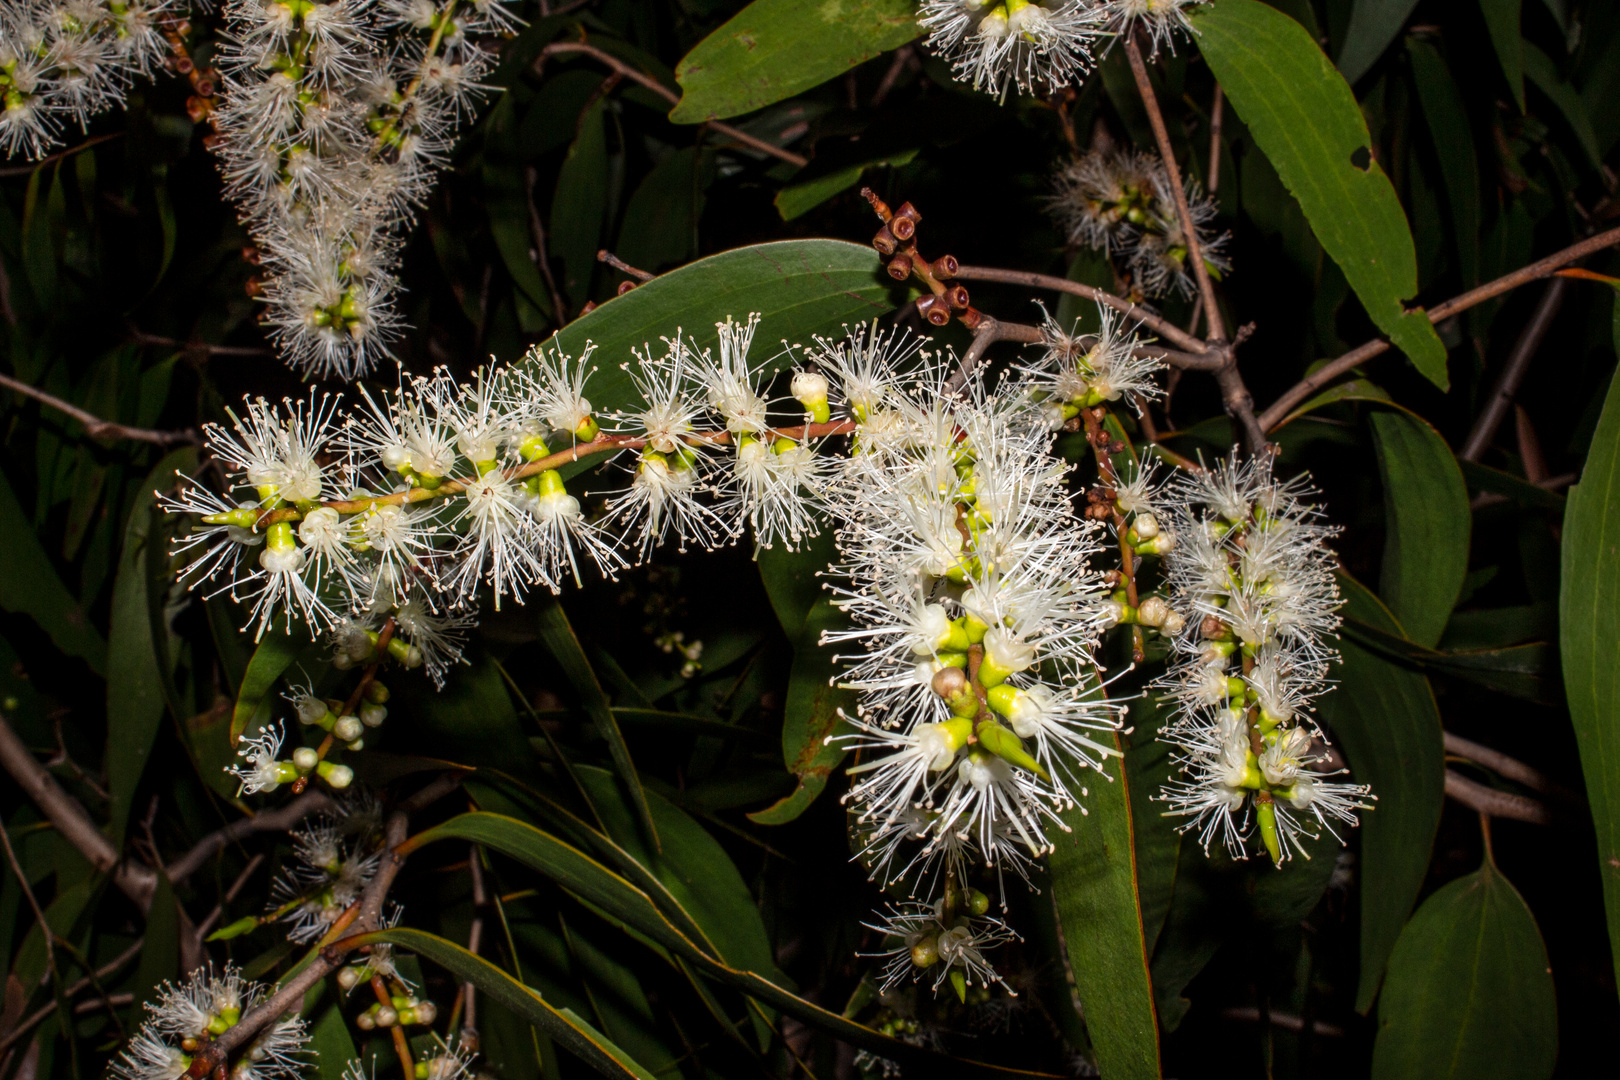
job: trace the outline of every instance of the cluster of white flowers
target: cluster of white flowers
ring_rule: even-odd
[[[1218,836],[1234,859],[1248,857],[1255,832],[1275,865],[1304,852],[1302,837],[1317,838],[1323,829],[1338,837],[1334,824],[1356,825],[1355,810],[1368,808],[1369,788],[1330,780],[1316,767],[1327,758],[1325,738],[1308,711],[1325,688],[1328,665],[1337,655],[1327,640],[1337,628],[1339,596],[1328,541],[1338,530],[1325,524],[1303,481],[1278,482],[1269,455],[1243,462],[1229,459],[1204,472],[1176,480],[1169,499],[1179,540],[1166,561],[1175,605],[1193,614],[1176,644],[1180,657],[1161,682],[1176,700],[1177,713],[1160,737],[1179,748],[1183,777],[1167,786],[1161,796],[1207,848]]]
[[[185,16],[190,0],[6,0],[0,7],[0,153],[39,157],[58,142],[64,122],[70,120],[83,131],[92,115],[123,104],[128,87],[137,76],[150,77],[169,51],[160,27],[164,18]]]
[[[268,917],[292,924],[286,936],[294,942],[309,943],[320,939],[358,897],[375,873],[380,859],[373,836],[353,836],[345,816],[324,816],[292,832],[291,839],[295,860],[274,880]]]
[[[556,592],[589,561],[610,577],[667,540],[711,546],[732,541],[751,523],[757,544],[796,543],[819,530],[818,500],[829,465],[805,421],[816,409],[796,405],[797,430],[775,428],[762,388],[769,374],[747,357],[758,317],[719,324],[718,356],[677,332],[660,356],[646,350],[630,373],[642,404],[606,418],[615,430],[604,434],[585,393],[591,350],[576,360],[548,346],[534,349],[521,367],[484,371],[464,385],[444,372],[408,381],[379,398],[362,389],[360,408],[342,418],[338,398],[316,394],[278,406],[256,398],[227,426],[207,426],[208,445],[233,486],[223,496],[188,478],[162,504],[193,522],[177,546],[188,561],[182,579],[248,604],[256,631],[297,622],[329,635],[337,667],[350,668],[388,655],[408,667],[424,666],[437,681],[457,658],[481,588],[491,589],[497,607],[537,586]],[[591,521],[557,469],[579,455],[634,451],[629,483],[609,496],[601,520]],[[306,693],[299,703],[300,718],[351,744],[387,714],[375,696],[348,718]],[[258,745],[240,773],[248,790],[267,790],[297,778],[275,758],[279,745]],[[794,382],[799,393],[813,393],[818,377],[806,372]]]
[[[266,987],[244,979],[239,970],[228,965],[217,975],[211,966],[196,971],[178,987],[164,982],[156,999],[146,1005],[149,1016],[109,1072],[119,1080],[177,1080],[185,1074],[199,1048],[236,1025],[242,1017],[267,997]],[[304,1021],[293,1013],[266,1024],[239,1054],[229,1070],[230,1080],[295,1080],[306,1066],[308,1037]]]
[[[1049,206],[1073,244],[1089,247],[1118,258],[1142,296],[1154,299],[1175,292],[1188,298],[1195,294],[1196,286],[1186,235],[1182,227],[1168,173],[1157,156],[1132,150],[1114,151],[1094,150],[1068,163],[1057,175]],[[1184,192],[1205,266],[1216,279],[1231,269],[1223,251],[1229,234],[1216,234],[1208,227],[1218,212],[1213,199],[1203,196],[1197,181],[1189,177],[1184,181]]]
[[[1055,93],[1090,73],[1097,52],[1110,46],[1113,40],[1139,28],[1151,39],[1155,53],[1161,45],[1172,45],[1175,32],[1192,32],[1185,10],[1207,0],[920,0],[917,20],[929,33],[926,45],[951,63],[956,79],[1001,97],[1014,87],[1022,94],[1043,88]]]
[[[225,10],[228,33],[220,56],[227,83],[214,121],[226,187],[259,249],[269,331],[290,364],[307,374],[355,378],[386,354],[398,326],[395,268],[404,229],[446,162],[459,128],[469,117],[494,58],[476,39],[510,31],[518,24],[502,0],[228,0]]]
[[[879,985],[886,994],[903,982],[931,971],[936,992],[949,980],[960,999],[965,999],[968,986],[988,987],[993,983],[1006,984],[983,954],[985,950],[1021,938],[1001,920],[985,915],[990,900],[982,893],[970,889],[950,899],[956,902],[949,905],[944,897],[931,904],[911,902],[891,907],[877,923],[864,924],[870,929],[883,934],[888,948],[873,955],[884,959]]]

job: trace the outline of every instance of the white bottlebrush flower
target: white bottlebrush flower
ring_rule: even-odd
[[[697,366],[697,378],[705,389],[709,406],[722,417],[724,428],[736,436],[745,433],[760,437],[766,429],[768,405],[758,390],[764,366],[750,364],[748,354],[760,317],[752,313],[746,322],[741,324],[729,319],[717,325],[719,340],[719,356],[717,360],[709,353],[703,354]]]
[[[200,1042],[219,1037],[268,996],[263,985],[243,979],[239,970],[228,965],[220,972],[208,964],[177,985],[163,982],[155,999],[146,1005],[147,1018],[109,1073],[120,1080],[178,1080],[189,1067]],[[240,1052],[231,1068],[232,1080],[295,1080],[307,1067],[309,1037],[303,1019],[287,1015],[266,1025]]]
[[[955,78],[1000,97],[1014,87],[1022,94],[1040,89],[1058,91],[1088,73],[1093,65],[1092,49],[1104,38],[1104,15],[1085,0],[923,0],[918,11],[918,22],[929,34],[926,45],[951,63]]]
[[[269,725],[262,729],[256,738],[244,739],[237,754],[244,759],[244,764],[225,769],[240,780],[238,795],[273,791],[283,783],[289,783],[298,778],[298,771],[291,763],[277,760],[283,743],[282,729],[276,725]]]
[[[1073,419],[1079,409],[1122,400],[1139,413],[1141,402],[1158,399],[1164,393],[1156,378],[1166,365],[1153,356],[1136,355],[1145,342],[1123,325],[1126,317],[1100,301],[1096,306],[1099,326],[1095,333],[1082,335],[1064,331],[1052,316],[1046,314],[1042,324],[1044,351],[1040,362],[1021,368],[1032,396],[1037,402],[1058,404],[1054,427]]]
[[[864,924],[893,944],[880,953],[862,954],[886,959],[880,977],[880,988],[886,993],[909,979],[932,979],[932,988],[937,992],[953,975],[962,980],[964,991],[967,986],[987,987],[1004,981],[984,955],[992,947],[1019,939],[1018,935],[997,918],[963,912],[945,913],[943,900],[930,904],[913,902],[890,907],[878,922]]]
[[[443,686],[446,673],[455,663],[466,663],[463,654],[467,631],[476,623],[476,612],[463,608],[435,609],[422,591],[417,590],[393,610],[399,638],[408,644],[407,666],[415,666],[418,662],[439,687]]]
[[[1104,0],[1102,8],[1108,21],[1108,28],[1114,34],[1121,37],[1142,30],[1152,43],[1152,54],[1156,56],[1161,47],[1168,46],[1173,53],[1177,34],[1190,36],[1197,35],[1187,13],[1210,0]]]
[[[595,368],[590,362],[595,346],[588,341],[577,360],[564,352],[554,342],[537,345],[527,354],[512,383],[511,393],[518,399],[514,404],[517,410],[527,410],[552,430],[572,440],[589,442],[596,435],[596,425],[592,416],[592,406],[585,394],[585,383]]]

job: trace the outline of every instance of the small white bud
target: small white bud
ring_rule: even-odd
[[[354,775],[352,769],[344,765],[334,765],[324,778],[329,786],[336,790],[341,790],[348,787],[352,783]]]
[[[299,747],[293,751],[292,760],[299,772],[306,774],[315,769],[319,761],[318,753],[315,749],[307,747]]]
[[[363,729],[360,718],[353,715],[346,715],[338,719],[333,729],[334,736],[339,740],[345,742],[350,742],[359,737]]]
[[[1159,524],[1155,516],[1151,513],[1139,513],[1133,523],[1133,527],[1138,537],[1143,540],[1149,540],[1158,536],[1160,532]]]
[[[1154,627],[1162,627],[1168,618],[1174,614],[1173,610],[1163,598],[1158,596],[1149,596],[1141,601],[1138,610],[1138,621],[1143,625]]]
[[[422,1001],[414,1006],[415,1022],[424,1025],[430,1025],[437,1019],[437,1006],[431,1001]]]
[[[389,712],[385,706],[368,702],[361,705],[359,713],[359,717],[365,726],[376,728],[384,722]]]
[[[397,1011],[391,1007],[385,1006],[377,1011],[375,1018],[376,1026],[384,1028],[389,1028],[395,1026],[399,1019]]]

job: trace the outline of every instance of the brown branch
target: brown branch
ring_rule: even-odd
[[[195,431],[162,431],[128,426],[105,420],[41,390],[8,376],[0,375],[0,385],[33,399],[80,422],[93,439],[122,439],[152,443],[160,446],[181,443],[194,443],[200,441]]]
[[[211,356],[266,357],[274,355],[274,350],[265,347],[213,345],[201,342],[191,341],[184,342],[171,338],[138,331],[130,331],[130,341],[135,344],[179,349],[188,352],[201,352]]]
[[[76,981],[64,990],[62,998],[66,1000],[117,971],[140,954],[144,946],[144,938],[139,938],[123,952],[100,968]],[[0,1055],[4,1053],[23,1038],[57,1009],[58,1003],[53,1000],[17,1024],[14,1028],[0,1036]],[[74,1010],[76,1014],[87,1006],[94,1007],[104,1003],[118,1005],[121,995],[113,995],[108,998],[99,998],[94,1001],[80,1003]]]
[[[107,837],[98,829],[82,806],[64,791],[37,761],[4,719],[0,716],[0,762],[56,828],[62,837],[83,854],[97,871],[110,874],[114,884],[144,911],[149,908],[156,885],[156,875],[147,867],[123,862]]]
[[[9,838],[9,832],[0,821],[0,844],[3,844],[8,863],[33,913],[41,933],[46,955],[48,970],[54,980],[59,976],[55,956],[55,944],[57,937],[34,893]]]
[[[121,137],[124,132],[117,132],[88,138],[80,143],[38,160],[24,165],[0,168],[0,177],[7,177],[29,175],[49,165],[106,141]]]
[[[1006,323],[984,314],[973,333],[973,342],[961,358],[957,371],[951,375],[946,384],[948,390],[960,389],[979,367],[987,348],[995,342],[1008,340],[1029,343],[1042,343],[1046,339],[1040,328],[1026,324]]]
[[[1211,197],[1216,193],[1219,177],[1223,117],[1224,93],[1222,87],[1216,83],[1211,110],[1211,136],[1206,190]]]
[[[1499,791],[1474,781],[1451,769],[1446,769],[1444,781],[1445,794],[1466,806],[1488,816],[1507,818],[1545,825],[1552,824],[1552,818],[1546,807],[1536,800],[1512,793]]]
[[[253,816],[235,821],[209,834],[196,843],[188,852],[169,865],[169,875],[172,882],[178,884],[204,865],[210,857],[227,846],[257,833],[286,831],[310,815],[329,809],[333,805],[327,796],[318,792],[310,792],[274,810],[267,810]]]
[[[1187,259],[1191,262],[1203,301],[1208,337],[1211,342],[1223,342],[1226,336],[1213,285],[1202,255],[1196,226],[1191,216],[1172,144],[1149,77],[1145,62],[1133,38],[1127,34],[1122,42],[1137,86],[1155,136],[1174,199],[1187,250]]]
[[[1531,361],[1551,327],[1570,284],[1567,278],[1554,276],[1549,282],[1528,323],[1524,326],[1491,390],[1483,408],[1476,420],[1457,456],[1467,461],[1478,461],[1492,441],[1517,393]]]
[[[534,64],[537,72],[550,56],[574,54],[590,56],[620,75],[663,97],[673,105],[679,103],[680,97],[657,80],[626,64],[609,53],[583,42],[554,42],[543,49]],[[807,158],[750,135],[730,125],[714,120],[709,120],[703,125],[740,143],[799,167],[808,165]]]
[[[567,321],[567,309],[551,268],[547,248],[547,239],[544,225],[533,197],[537,176],[537,169],[530,165],[526,170],[525,194],[529,218],[531,237],[534,244],[534,259],[546,284],[553,305],[555,322],[559,327]]]
[[[194,928],[196,950],[200,953],[210,931],[222,916],[224,904],[233,902],[252,876],[267,860],[267,856],[261,852],[253,856],[232,884],[226,891],[220,903],[216,905],[205,919]]]
[[[1538,792],[1563,801],[1578,805],[1583,801],[1578,795],[1538,770],[1500,751],[1446,731],[1443,736],[1445,753],[1470,761],[1489,769],[1501,776]]]
[[[597,260],[618,270],[644,283],[653,280],[656,275],[628,264],[607,249],[600,249],[597,254]]]
[[[1209,351],[1205,343],[1171,323],[1131,302],[1100,289],[1064,278],[1040,273],[964,265],[957,268],[956,279],[995,282],[1069,293],[1104,304],[1128,316],[1188,353],[1203,354]],[[1210,368],[1218,366],[1218,362],[1212,362]]]
[[[1433,324],[1529,282],[1550,276],[1562,266],[1620,242],[1620,226],[1606,231],[1437,305],[1426,313]],[[1275,429],[1294,407],[1345,372],[1386,351],[1391,347],[1387,339],[1379,338],[1367,342],[1334,360],[1300,381],[1274,401],[1259,418],[1261,426],[1268,432]]]

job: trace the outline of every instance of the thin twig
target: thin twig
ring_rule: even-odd
[[[875,109],[880,107],[906,69],[912,62],[914,54],[913,46],[907,45],[897,49],[890,64],[872,97],[868,107]]]
[[[1517,393],[1530,364],[1555,319],[1570,284],[1567,278],[1554,276],[1549,282],[1528,323],[1524,326],[1490,392],[1484,406],[1457,456],[1465,460],[1478,461],[1492,441]]]
[[[1212,342],[1224,341],[1226,336],[1213,285],[1202,255],[1196,226],[1192,219],[1175,154],[1143,57],[1133,38],[1127,34],[1122,41],[1137,87],[1155,136],[1174,199],[1187,251],[1186,259],[1191,263],[1204,304],[1208,338]]]
[[[87,975],[69,986],[62,996],[67,999],[81,992],[98,980],[104,979],[117,971],[140,954],[144,946],[144,937],[138,939],[123,952],[94,972],[93,976]],[[0,1039],[0,1054],[3,1054],[24,1037],[36,1026],[50,1016],[58,1008],[57,1001],[52,1001],[21,1021]]]
[[[1551,814],[1542,803],[1527,797],[1497,790],[1476,782],[1451,769],[1446,769],[1444,780],[1445,795],[1485,815],[1514,819],[1536,824],[1548,825],[1552,823]]]
[[[1443,736],[1445,752],[1485,767],[1501,776],[1543,794],[1577,805],[1583,802],[1579,796],[1536,769],[1500,751],[1446,731]]]
[[[961,358],[957,371],[946,381],[946,390],[955,390],[963,386],[976,370],[989,346],[998,341],[1010,340],[1025,343],[1037,343],[1045,340],[1044,334],[1039,327],[1023,324],[1001,322],[987,315],[982,317],[973,334],[973,342]]]
[[[49,924],[44,911],[34,894],[25,872],[22,867],[9,838],[9,832],[5,827],[4,823],[0,821],[0,843],[3,843],[8,862],[29,905],[33,912],[43,938],[48,970],[55,979],[58,975],[55,954],[56,935]]]
[[[237,820],[205,836],[169,867],[169,875],[172,882],[180,884],[217,852],[228,845],[262,832],[280,832],[288,830],[308,816],[329,809],[333,803],[324,793],[309,792],[276,809],[264,811],[253,816]]]
[[[0,715],[0,763],[52,823],[64,839],[83,854],[97,871],[111,874],[113,883],[144,911],[149,908],[156,885],[156,876],[150,868],[121,861],[111,843],[92,821],[82,806],[64,791],[36,760],[4,719]]]
[[[103,419],[41,390],[8,376],[0,375],[0,385],[38,401],[80,422],[93,439],[124,439],[161,445],[199,442],[195,431],[161,431],[127,426]]]
[[[1221,152],[1221,143],[1223,120],[1224,91],[1218,82],[1215,87],[1210,117],[1211,135],[1206,190],[1210,196],[1214,196],[1218,186]]]
[[[1104,304],[1126,315],[1188,353],[1203,354],[1209,350],[1205,343],[1164,319],[1112,293],[1065,278],[1032,272],[964,265],[959,267],[954,277],[958,280],[995,282],[1069,293]],[[1213,358],[1205,368],[1212,371],[1220,362]]]
[[[543,66],[546,59],[552,56],[573,54],[590,56],[622,76],[663,97],[673,105],[679,102],[680,97],[657,80],[630,66],[608,53],[583,42],[554,42],[543,49],[535,62],[536,71]],[[752,148],[800,167],[809,164],[807,158],[750,135],[732,126],[710,119],[704,125]]]
[[[7,177],[29,175],[47,166],[99,144],[122,136],[123,131],[91,137],[79,143],[34,162],[25,165],[0,168],[0,177]]]
[[[210,356],[264,357],[275,355],[274,351],[268,347],[214,345],[201,342],[191,341],[182,342],[177,339],[131,330],[130,337],[131,343],[150,346],[173,348],[189,352],[203,352]]]
[[[1432,323],[1436,323],[1534,280],[1547,277],[1567,264],[1620,242],[1620,226],[1596,235],[1435,306],[1426,313]],[[1380,338],[1371,340],[1330,362],[1300,381],[1279,397],[1258,419],[1267,432],[1274,430],[1294,407],[1347,371],[1388,350],[1391,346],[1387,339]]]
[[[207,936],[222,915],[224,904],[232,902],[244,887],[254,872],[267,861],[267,856],[261,852],[253,856],[224,895],[221,902],[214,907],[210,913],[194,930],[199,950]]]
[[[625,262],[607,249],[600,249],[597,254],[597,260],[618,270],[644,283],[653,280],[657,275],[635,267]]]
[[[551,268],[547,248],[547,238],[543,222],[533,197],[537,179],[537,169],[530,165],[526,170],[525,192],[531,236],[534,247],[533,260],[539,269],[548,289],[553,306],[556,324],[560,326],[567,322],[567,309]]]

